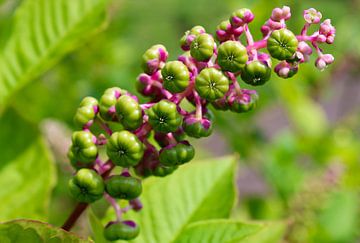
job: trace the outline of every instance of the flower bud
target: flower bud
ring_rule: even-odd
[[[236,28],[244,25],[245,24],[249,23],[254,19],[254,15],[250,10],[246,8],[241,8],[243,9],[238,9],[238,10],[232,13],[229,20],[232,26]]]
[[[323,23],[322,22],[320,26],[319,33],[320,35],[324,35],[326,37],[326,41],[328,44],[332,44],[334,41],[336,31],[335,27],[331,25],[331,21],[330,19],[326,19]]]
[[[330,64],[334,62],[334,57],[330,54],[326,54],[322,55],[323,56],[317,58],[315,62],[315,66],[320,70],[322,71]]]
[[[321,17],[322,19],[322,14],[315,9],[313,8],[309,8],[311,9],[304,10],[304,11],[303,15],[306,22],[310,24],[316,24],[320,23]]]
[[[281,61],[283,62],[278,63],[278,65],[276,65],[274,70],[277,74],[280,77],[285,78],[289,78],[293,76],[297,73],[298,69],[298,65],[296,63],[292,64],[289,63],[285,61]]]

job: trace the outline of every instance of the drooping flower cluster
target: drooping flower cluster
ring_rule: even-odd
[[[141,204],[138,198],[142,190],[140,178],[135,177],[160,176],[166,176],[194,157],[195,150],[186,137],[200,138],[210,136],[213,126],[213,117],[208,105],[220,110],[227,110],[239,113],[250,111],[256,107],[258,95],[255,90],[244,89],[240,87],[241,80],[247,84],[254,86],[263,85],[271,78],[272,58],[279,61],[274,70],[277,75],[283,78],[289,78],[296,74],[301,63],[307,62],[314,48],[318,56],[315,65],[321,70],[334,61],[333,56],[322,52],[318,45],[324,43],[333,44],[336,30],[328,19],[321,23],[318,31],[310,35],[307,34],[309,26],[320,23],[322,14],[314,9],[304,10],[305,24],[300,35],[295,35],[286,26],[286,22],[291,16],[290,7],[274,8],[270,17],[261,28],[263,35],[262,40],[254,41],[249,26],[255,15],[248,9],[239,9],[217,27],[215,38],[199,25],[186,32],[179,42],[184,52],[177,60],[168,61],[168,53],[164,45],[154,45],[143,54],[141,66],[144,72],[137,78],[137,90],[151,101],[144,104],[139,104],[138,98],[127,91],[117,87],[107,89],[99,100],[91,97],[84,98],[77,111],[74,120],[80,130],[73,133],[72,144],[68,154],[72,164],[78,171],[69,183],[71,193],[81,202],[90,203],[104,196],[115,209],[117,216],[116,221],[110,222],[105,230],[105,237],[110,240],[124,239],[128,240],[134,238],[139,232],[139,227],[132,221],[123,221],[120,215],[130,209],[141,210]],[[124,199],[129,201],[128,208],[120,208],[115,199]],[[186,100],[194,106],[193,110],[185,110],[182,105],[182,100]],[[123,168],[119,175],[111,175],[111,171],[116,166]],[[107,161],[103,161],[98,151],[105,151]],[[245,34],[246,43],[242,43],[239,38]],[[96,123],[105,133],[97,132]],[[267,48],[267,52],[260,51]]]

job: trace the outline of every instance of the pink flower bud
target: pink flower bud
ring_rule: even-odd
[[[284,25],[280,22],[272,21],[274,20],[270,19],[267,21],[267,25],[273,30],[277,30],[282,28],[283,26]]]
[[[307,10],[304,10],[304,14],[303,15],[306,22],[310,24],[318,24],[320,21],[322,17],[322,16],[321,12],[319,12],[315,9],[313,8],[311,8]]]
[[[302,41],[298,43],[298,51],[299,51],[304,55],[311,55],[312,53],[312,49],[306,42]]]
[[[324,36],[326,37],[326,41],[328,44],[332,44],[334,41],[336,31],[335,27],[331,25],[331,21],[330,19],[326,19],[323,23],[321,23],[319,31],[319,34]]]
[[[286,6],[283,6],[282,11],[282,18],[285,20],[287,20],[291,18],[291,14],[290,7]]]
[[[273,9],[272,14],[270,18],[275,21],[279,22],[282,19],[283,13],[282,9],[278,8],[274,8],[276,9]]]
[[[296,63],[294,64],[289,63],[285,61],[281,61],[283,62],[278,63],[274,69],[278,76],[284,78],[289,78],[296,74],[298,70],[298,66]]]
[[[325,54],[316,59],[315,64],[318,69],[322,71],[330,64],[334,62],[334,57],[330,54]]]

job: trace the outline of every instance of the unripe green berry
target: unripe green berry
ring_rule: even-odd
[[[96,115],[93,107],[98,105],[98,101],[95,98],[91,97],[85,97],[81,102],[74,117],[74,122],[77,127],[81,129],[82,128],[87,124],[94,119]]]
[[[196,35],[194,36],[197,36],[206,32],[205,28],[203,26],[197,25],[198,26],[194,26],[192,29],[191,27],[190,34]]]
[[[217,61],[222,70],[227,71],[233,72],[237,72],[241,70],[244,66],[248,60],[248,57],[246,48],[241,44],[237,41],[228,41],[224,42],[219,46],[218,51]]]
[[[78,127],[79,129],[83,128],[83,127],[94,119],[96,115],[94,110],[93,106],[83,106],[78,108],[74,117],[74,122],[77,128]]]
[[[107,121],[111,121],[113,118],[114,114],[108,112],[110,108],[115,108],[115,105],[117,100],[121,95],[126,93],[126,91],[116,87],[114,87],[106,90],[100,99],[99,104],[99,108],[100,114],[103,119]]]
[[[246,83],[255,86],[262,85],[270,79],[271,75],[271,69],[265,64],[257,60],[255,60],[245,65],[245,68],[242,70],[241,75],[242,80]]]
[[[111,197],[116,198],[129,200],[137,198],[141,194],[142,190],[142,185],[140,180],[133,177],[130,177],[121,175],[117,175],[109,178],[105,183],[106,187],[106,191]]]
[[[147,113],[149,118],[149,122],[152,127],[155,131],[160,132],[166,133],[175,131],[181,126],[182,122],[182,118],[179,113],[178,113],[176,104],[167,100],[162,100],[156,104],[149,109],[148,108]]]
[[[104,183],[102,177],[93,170],[84,168],[79,170],[76,174],[69,182],[69,186],[70,192],[74,198],[80,202],[91,203],[99,199],[103,196],[104,190]]]
[[[297,49],[298,45],[298,41],[295,35],[289,30],[284,28],[284,29],[277,30],[273,31],[267,41],[267,48],[271,56],[279,60],[283,60],[290,59],[293,55]]]
[[[115,106],[116,110],[116,113],[119,120],[124,127],[125,129],[134,130],[138,128],[142,124],[143,120],[143,116],[141,107],[135,99],[128,95],[122,95],[116,102]]]
[[[190,53],[192,57],[196,59],[198,61],[205,61],[209,60],[212,56],[214,52],[215,43],[213,38],[211,35],[204,33],[205,34],[201,34],[195,38],[191,45]]]
[[[255,93],[251,93],[253,94],[245,94],[248,96],[247,99],[248,100],[240,99],[236,99],[231,102],[230,106],[229,106],[231,111],[238,113],[241,113],[250,111],[256,108],[258,100],[258,95]]]
[[[184,91],[189,84],[190,75],[188,69],[185,64],[179,61],[171,61],[166,63],[164,67],[161,71],[163,82],[164,88],[171,92],[172,93],[178,93]]]
[[[212,132],[212,125],[211,121],[207,119],[203,119],[199,120],[193,117],[188,117],[190,118],[186,118],[183,123],[183,128],[185,132],[188,136],[197,138],[206,137],[210,136],[210,135]]]
[[[83,98],[79,106],[79,107],[86,106],[94,106],[98,105],[98,100],[92,97],[88,96],[88,97]]]
[[[152,172],[154,176],[160,177],[164,177],[174,172],[178,167],[179,166],[164,166],[160,164],[160,165],[157,166]]]
[[[220,71],[214,68],[204,68],[199,74],[196,78],[195,82],[195,86],[196,90],[202,98],[203,98],[209,101],[213,101],[220,98],[224,96],[224,94],[228,91],[229,87],[229,81],[227,77]]]
[[[108,157],[112,160],[114,164],[124,167],[135,166],[141,159],[143,155],[144,151],[144,146],[138,138],[139,137],[128,131],[124,130],[119,132],[114,132],[108,140],[106,146],[106,150]]]
[[[147,50],[146,51],[143,55],[142,58],[141,66],[144,72],[148,74],[152,74],[157,68],[157,65],[159,61],[160,56],[159,49],[163,49],[166,53],[166,47],[160,44],[156,44],[158,45],[154,45]],[[152,65],[151,62],[155,62],[156,63],[155,65]]]
[[[160,151],[160,154],[159,159],[161,163],[162,164],[166,166],[174,166],[183,164],[190,161],[194,157],[195,153],[193,146],[189,144],[190,143],[184,141],[179,143],[175,145],[171,145],[164,148]]]
[[[140,231],[139,226],[137,225],[132,221],[124,221],[122,222],[113,222],[107,225],[105,229],[104,230],[104,236],[107,240],[111,241],[122,240],[131,240],[137,237]]]
[[[77,131],[73,133],[72,138],[72,144],[69,150],[68,155],[69,159],[74,166],[77,162],[81,162],[86,165],[91,163],[96,159],[98,152],[97,148],[94,142],[94,136],[91,132],[85,131]]]

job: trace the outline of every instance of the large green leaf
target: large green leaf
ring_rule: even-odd
[[[129,212],[125,215],[140,224],[141,230],[140,236],[136,238],[135,242],[159,243],[166,242],[166,243],[174,241],[182,232],[187,225],[193,222],[206,219],[225,218],[229,217],[230,212],[234,204],[235,194],[234,180],[235,164],[235,159],[231,157],[212,159],[206,162],[193,162],[181,167],[170,176],[163,178],[151,178],[145,181],[143,192],[141,199],[144,207],[139,213]],[[104,222],[109,221],[115,218],[112,210],[110,210]]]
[[[195,222],[186,227],[176,240],[173,243],[190,243],[194,242],[199,243],[236,243],[255,242],[253,243],[277,242],[280,240],[284,232],[284,225],[279,223],[270,223],[250,224],[229,220],[206,220],[208,221]]]
[[[55,227],[48,224],[37,221],[31,220],[16,220],[0,224],[0,242],[5,243],[16,243],[14,242],[23,243],[35,243],[44,242],[59,243],[63,242],[70,243],[81,243],[92,242],[92,241],[79,238],[78,236],[74,234]]]
[[[37,128],[21,119],[17,114],[10,110],[0,119],[0,155],[1,153],[0,166],[0,221],[4,221],[16,218],[29,218],[43,220],[47,220],[47,210],[51,191],[55,183],[56,175],[53,160],[43,139],[38,132]]]
[[[80,44],[103,25],[105,17],[105,6],[108,0],[25,0],[16,12],[13,24],[13,30],[0,57],[0,107],[4,106],[10,96],[17,90],[31,80],[40,75],[49,68],[64,55]]]

